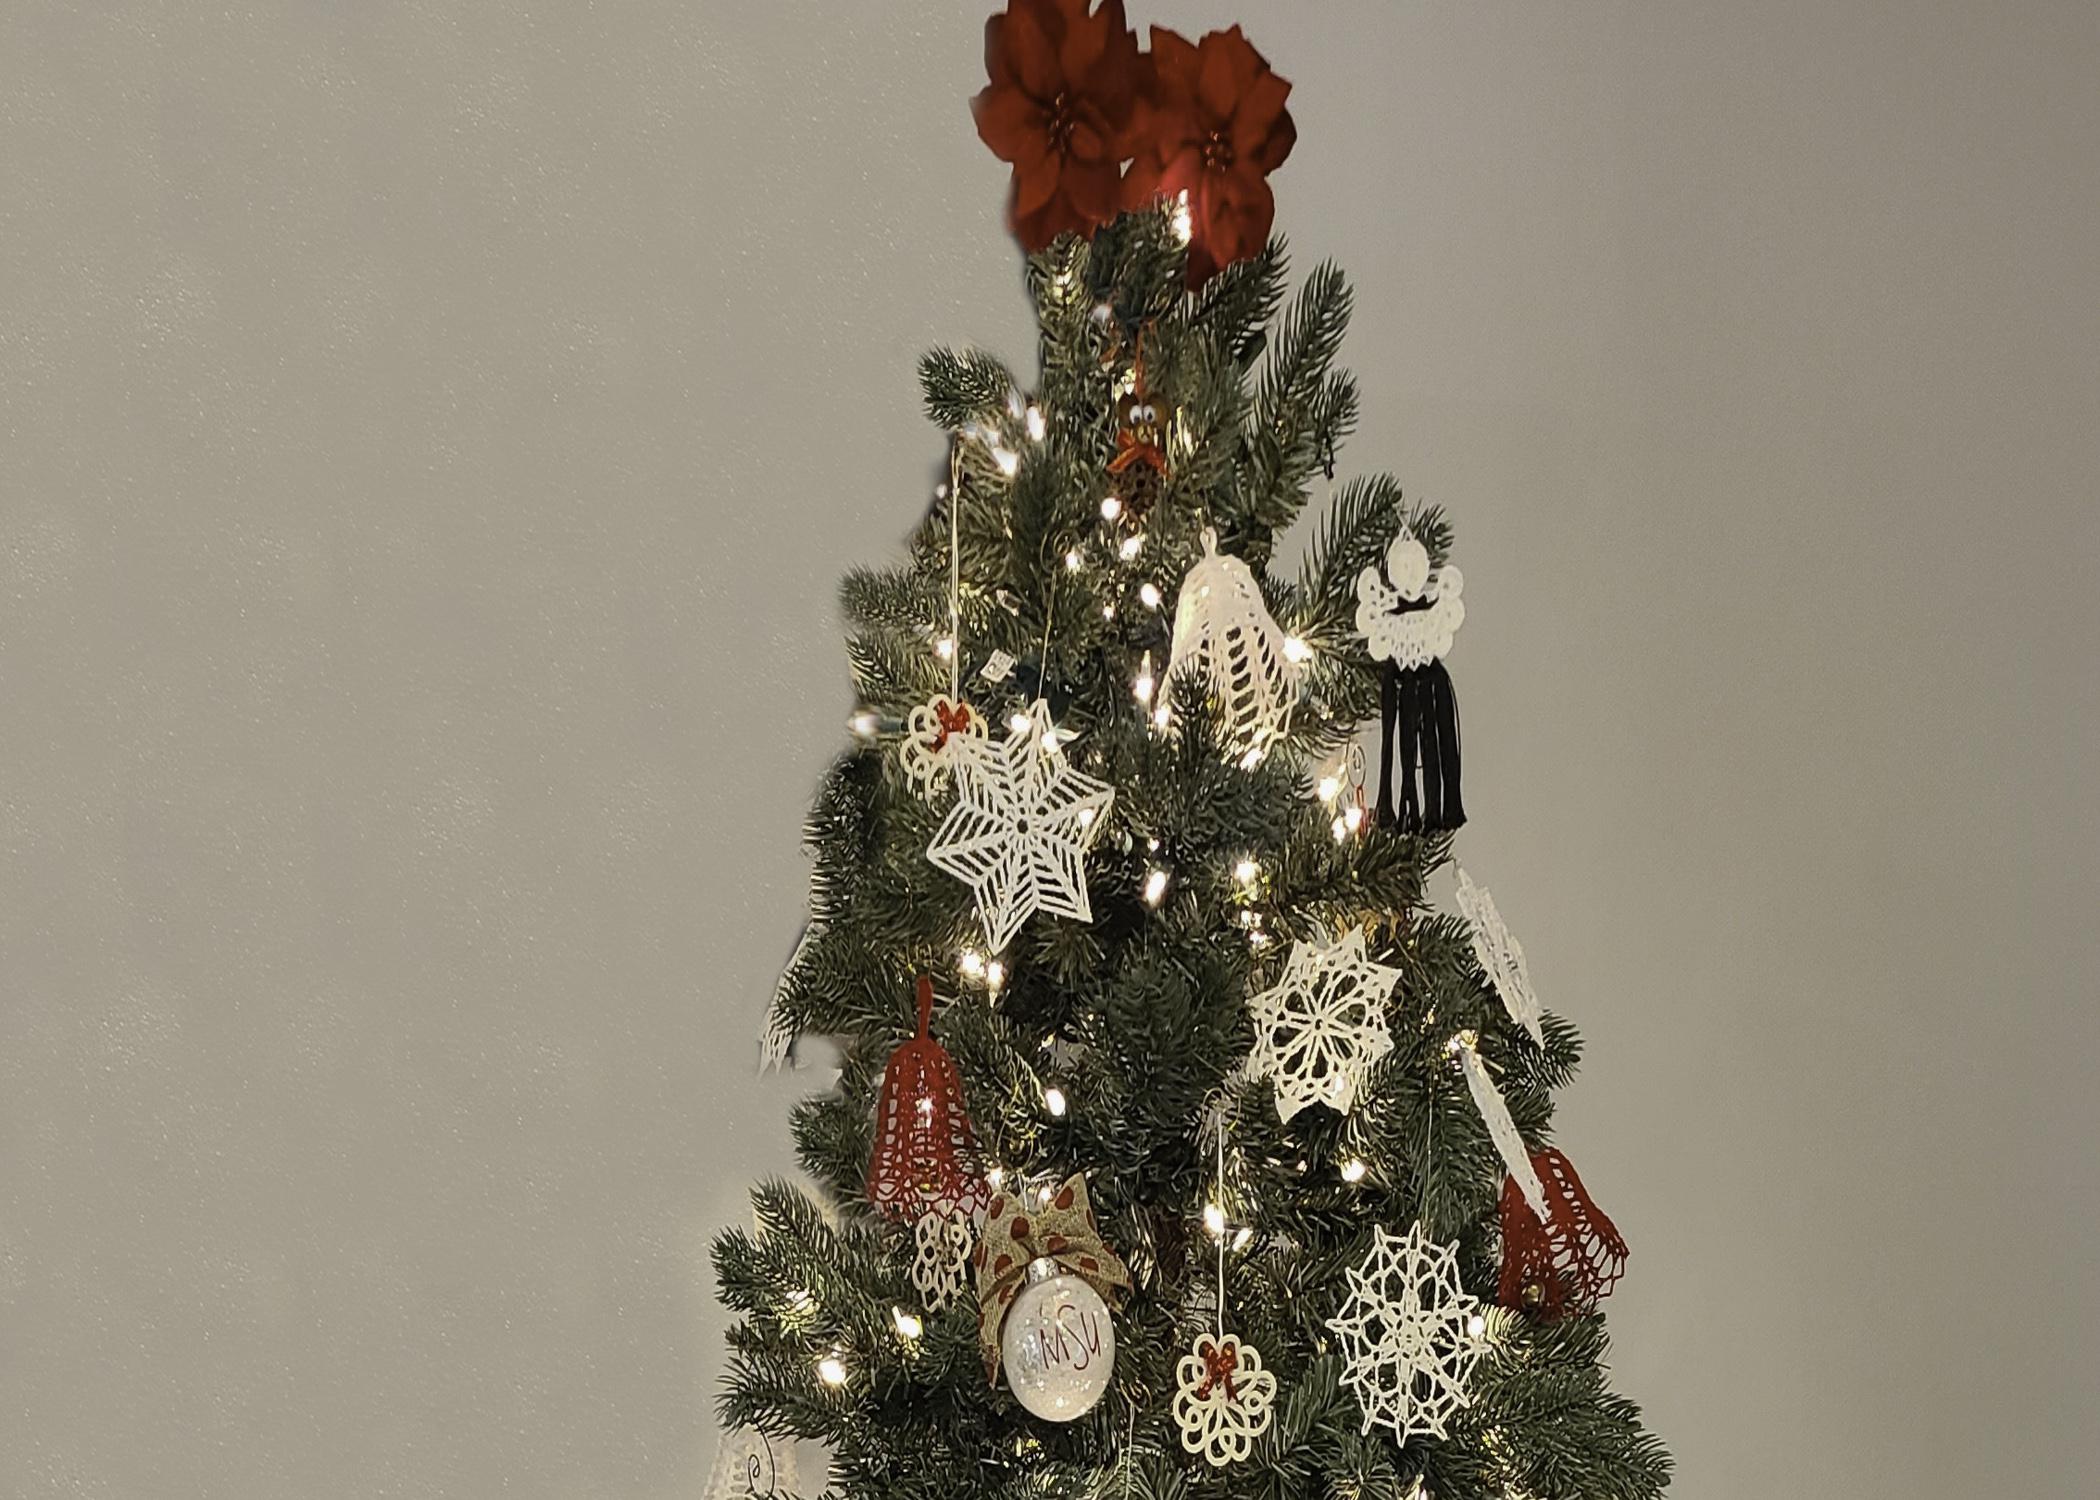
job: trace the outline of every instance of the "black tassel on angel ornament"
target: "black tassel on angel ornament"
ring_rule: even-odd
[[[1388,549],[1382,567],[1365,567],[1357,579],[1357,630],[1367,641],[1371,658],[1381,662],[1381,764],[1376,824],[1410,833],[1457,829],[1466,819],[1461,796],[1459,727],[1455,694],[1443,660],[1464,617],[1461,571],[1451,565],[1432,569],[1426,547],[1404,527]],[[1400,804],[1396,812],[1393,787],[1397,749],[1401,784]]]

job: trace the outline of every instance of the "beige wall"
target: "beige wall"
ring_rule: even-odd
[[[786,1108],[823,1075],[754,1079],[751,1036],[799,921],[798,816],[849,707],[830,590],[848,564],[891,556],[929,488],[940,441],[917,417],[912,359],[934,340],[1030,352],[1014,254],[996,226],[1002,179],[962,108],[978,77],[978,4],[43,3],[0,6],[0,1497],[680,1497],[703,1480],[720,1353],[703,1252],[755,1175],[787,1166]],[[1333,254],[1355,274],[1366,431],[1346,453],[1455,511],[1472,610],[1454,662],[1468,726],[1467,858],[1518,925],[1547,1001],[1587,1029],[1593,1060],[1564,1110],[1564,1140],[1636,1248],[1616,1309],[1619,1378],[1676,1448],[1692,1499],[2088,1494],[2100,1486],[2094,932],[2100,437],[2100,10],[2060,3],[1132,4],[1189,30],[1241,18],[1299,89],[1300,148],[1277,185],[1301,264]]]

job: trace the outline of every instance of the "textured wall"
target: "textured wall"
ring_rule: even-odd
[[[787,1166],[786,1108],[822,1074],[758,1081],[750,1039],[800,918],[799,812],[849,708],[830,590],[848,564],[895,555],[941,453],[916,411],[912,359],[934,340],[1030,352],[1014,254],[996,227],[1002,174],[969,129],[982,4],[54,3],[10,0],[0,36],[0,1497],[676,1497],[704,1478],[718,1341],[703,1252],[754,1176]],[[1467,856],[1522,932],[1543,992],[1593,1043],[1563,1137],[1637,1250],[1616,1310],[1619,1377],[1682,1457],[1686,1497],[2073,1494],[2100,1483],[2096,1116],[2095,564],[2100,466],[2100,11],[2061,3],[1132,4],[1191,31],[1241,18],[1299,89],[1300,148],[1277,185],[1301,264],[1333,254],[1355,273],[1366,430],[1345,456],[1453,509],[1472,611],[1454,663],[1468,725]]]

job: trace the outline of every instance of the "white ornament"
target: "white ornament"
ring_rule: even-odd
[[[1475,1047],[1471,1033],[1465,1033],[1453,1045],[1458,1052],[1471,1093],[1510,1176],[1516,1183],[1530,1208],[1543,1224],[1549,1219],[1543,1190],[1522,1137]]]
[[[786,1012],[789,984],[810,948],[824,933],[824,925],[813,919],[806,922],[787,963],[779,976],[760,1039],[759,1074],[784,1068],[790,1062],[797,1033]],[[813,887],[812,906],[817,901]]]
[[[1102,829],[1114,789],[1073,769],[1063,755],[1044,747],[1053,730],[1047,704],[1039,700],[1026,712],[1026,723],[1000,744],[978,746],[955,762],[958,797],[928,848],[929,861],[972,887],[991,951],[1000,952],[1029,916],[1039,912],[1091,922],[1083,856]]]
[[[792,1495],[797,1483],[796,1465],[792,1440],[770,1438],[753,1428],[742,1428],[722,1433],[704,1494],[706,1500],[767,1500]]]
[[[967,1216],[932,1212],[919,1217],[914,1229],[915,1255],[909,1277],[930,1311],[941,1311],[958,1297],[967,1283],[972,1236]]]
[[[1007,1314],[1001,1330],[1001,1362],[1010,1388],[1023,1407],[1033,1415],[1056,1423],[1074,1420],[1095,1406],[1110,1384],[1115,1352],[1114,1328],[1107,1306],[1095,1288],[1046,1257],[1030,1263],[1027,1285],[1019,1292]]]
[[[1481,1304],[1462,1290],[1454,1247],[1426,1239],[1418,1220],[1404,1237],[1377,1226],[1373,1246],[1361,1267],[1347,1270],[1350,1292],[1340,1312],[1325,1324],[1344,1346],[1343,1382],[1353,1387],[1363,1413],[1363,1433],[1379,1422],[1390,1426],[1403,1444],[1416,1435],[1444,1438],[1450,1418],[1470,1401],[1465,1386],[1484,1346],[1471,1327]]]
[[[1215,534],[1206,528],[1203,534],[1204,556],[1186,574],[1179,593],[1171,638],[1170,681],[1186,668],[1194,671],[1222,706],[1228,730],[1228,747],[1240,756],[1258,758],[1284,730],[1298,691],[1299,667],[1286,650],[1284,634],[1269,613],[1257,581],[1244,560],[1217,552]]]
[[[1185,1449],[1217,1467],[1248,1458],[1254,1441],[1271,1425],[1277,1383],[1274,1374],[1264,1369],[1259,1351],[1230,1334],[1219,1337],[1205,1332],[1196,1337],[1190,1352],[1179,1361],[1172,1412]]]
[[[1390,659],[1401,670],[1418,668],[1449,653],[1455,632],[1464,619],[1463,576],[1453,565],[1432,571],[1424,545],[1404,527],[1387,550],[1384,577],[1376,566],[1364,568],[1357,579],[1356,631],[1365,636],[1373,659]]]
[[[1365,954],[1366,932],[1359,927],[1329,946],[1296,941],[1279,982],[1248,1001],[1257,1036],[1247,1063],[1254,1074],[1273,1080],[1279,1117],[1286,1122],[1304,1108],[1317,1103],[1347,1113],[1371,1068],[1394,1048],[1384,1009],[1401,976],[1398,969],[1371,962]]]
[[[1471,929],[1473,953],[1514,1021],[1525,1029],[1535,1044],[1543,1049],[1542,1008],[1531,986],[1524,952],[1518,940],[1509,932],[1488,889],[1477,885],[1461,867],[1457,875],[1456,905]]]
[[[1014,657],[1005,651],[995,649],[988,657],[980,671],[980,676],[987,682],[995,684],[1005,680],[1012,672],[1017,663]]]
[[[912,709],[907,719],[906,732],[898,747],[899,761],[914,789],[923,795],[931,791],[962,757],[981,747],[988,736],[983,717],[964,701],[940,695]]]

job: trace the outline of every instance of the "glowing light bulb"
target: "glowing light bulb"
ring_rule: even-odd
[[[1330,775],[1322,778],[1317,785],[1316,791],[1320,802],[1328,804],[1334,803],[1339,794],[1340,782],[1338,777]]]
[[[1076,571],[1082,566],[1082,558],[1080,553],[1076,548],[1067,551],[1064,559],[1067,570]]]
[[[1077,820],[1082,830],[1090,828],[1097,815],[1097,810],[1093,806],[1080,809]]]
[[[836,1354],[826,1356],[817,1363],[817,1373],[820,1380],[825,1384],[834,1388],[843,1386],[848,1378],[845,1364]]]
[[[1000,990],[1007,975],[1003,964],[1000,960],[991,960],[985,967],[985,977],[988,988],[994,991]]]
[[[1026,734],[1033,725],[1028,715],[1016,711],[1009,719],[1009,727],[1015,734]]]
[[[1205,1228],[1214,1237],[1222,1237],[1226,1227],[1225,1213],[1222,1206],[1214,1202],[1206,1205],[1202,1215]]]
[[[864,739],[874,739],[879,727],[879,718],[873,711],[863,710],[854,714],[849,720],[849,727],[852,733]]]
[[[991,1186],[995,1188],[1002,1186],[1006,1176],[1006,1172],[1003,1166],[994,1165],[987,1173],[987,1179]]]
[[[1238,763],[1241,769],[1250,771],[1259,765],[1265,756],[1265,750],[1258,746],[1249,749],[1241,756]]]
[[[1363,1181],[1368,1171],[1367,1165],[1360,1159],[1352,1158],[1341,1165],[1340,1172],[1343,1181],[1353,1184]]]
[[[1310,659],[1313,653],[1311,647],[1302,639],[1295,637],[1286,637],[1283,647],[1286,658],[1295,663],[1301,663]]]
[[[1026,431],[1031,440],[1040,442],[1044,438],[1046,431],[1046,420],[1039,406],[1031,405],[1027,409],[1025,419]]]
[[[1170,715],[1170,706],[1163,700],[1156,709],[1153,716],[1155,728],[1165,729],[1169,723]]]
[[[1470,1336],[1478,1338],[1484,1334],[1486,1329],[1486,1320],[1484,1316],[1476,1314],[1468,1318],[1467,1331]]]
[[[1167,887],[1169,877],[1165,869],[1153,868],[1147,875],[1143,889],[1143,898],[1148,906],[1156,907],[1161,903]]]
[[[973,949],[964,951],[960,956],[959,965],[964,973],[972,977],[981,977],[985,972],[985,961],[982,955]]]
[[[1345,812],[1343,816],[1344,823],[1350,832],[1356,832],[1360,827],[1364,818],[1364,810],[1360,807],[1352,805]]]
[[[1243,858],[1236,863],[1234,870],[1235,879],[1242,885],[1252,885],[1258,880],[1260,873],[1260,865],[1253,858]]]
[[[953,657],[955,649],[955,641],[951,638],[943,637],[935,642],[935,650],[938,657],[945,661]]]
[[[1148,580],[1142,584],[1139,590],[1139,596],[1142,603],[1148,608],[1155,609],[1159,608],[1162,602],[1162,595],[1156,584]]]
[[[1137,703],[1150,705],[1156,685],[1154,677],[1151,654],[1147,650],[1142,659],[1139,672],[1133,686],[1133,693]]]
[[[1020,461],[1019,454],[1003,446],[997,446],[992,449],[993,460],[1003,476],[1010,479],[1017,473]]]
[[[931,1096],[918,1098],[915,1108],[922,1120],[930,1120],[933,1114],[934,1101]]]
[[[1345,819],[1341,817],[1333,819],[1332,828],[1333,837],[1338,843],[1346,841],[1349,831]]]
[[[1118,497],[1111,495],[1104,498],[1100,505],[1100,512],[1104,520],[1114,521],[1122,514],[1122,503]]]
[[[1062,1090],[1054,1085],[1044,1089],[1043,1100],[1046,1109],[1054,1117],[1062,1118],[1066,1113],[1068,1102]]]
[[[1186,245],[1191,242],[1193,235],[1193,226],[1187,191],[1183,190],[1178,196],[1172,212],[1171,221],[1172,230],[1179,243]]]
[[[1119,554],[1125,562],[1134,559],[1142,548],[1144,541],[1144,533],[1134,533],[1121,543],[1119,549]]]
[[[898,1333],[907,1340],[915,1340],[922,1336],[924,1329],[922,1320],[914,1314],[900,1307],[892,1307],[892,1319]]]
[[[1046,753],[1055,754],[1061,750],[1063,742],[1062,733],[1053,725],[1045,730],[1042,740],[1042,748]]]

